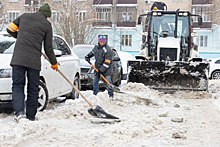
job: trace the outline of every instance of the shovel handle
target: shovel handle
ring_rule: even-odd
[[[80,96],[91,106],[89,107],[93,107],[93,105],[86,99],[84,95],[82,95],[82,94],[72,82],[58,69],[57,70],[64,79],[66,79],[66,80],[79,95],[80,93]],[[48,58],[45,54],[42,53],[42,54],[46,60],[50,63],[50,62]]]
[[[98,70],[89,60],[88,62],[94,69],[94,71],[95,69],[97,73],[98,71]],[[105,81],[108,85],[110,85],[109,81],[101,74],[100,73],[101,76]]]

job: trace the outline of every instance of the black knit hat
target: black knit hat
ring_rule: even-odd
[[[51,10],[49,5],[47,4],[49,3],[46,3],[40,7],[38,11],[42,13],[47,17],[51,17]]]

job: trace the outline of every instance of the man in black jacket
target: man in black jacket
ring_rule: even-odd
[[[16,116],[15,119],[17,121],[21,118],[27,117],[30,120],[36,120],[35,116],[37,112],[38,100],[38,93],[39,79],[41,67],[41,55],[42,43],[44,40],[44,48],[45,52],[49,59],[52,65],[51,66],[52,69],[57,70],[59,64],[56,59],[56,57],[53,51],[52,42],[52,30],[51,23],[47,19],[47,17],[51,17],[51,11],[50,7],[47,3],[40,7],[38,12],[34,13],[25,13],[20,16],[12,22],[11,22],[7,28],[7,32],[17,39],[14,50],[13,56],[10,64],[13,70],[12,77],[13,82],[12,85],[12,101]],[[24,103],[25,97],[24,90],[26,75],[28,80],[27,89],[26,115],[25,114]]]
[[[112,64],[113,51],[112,50],[106,43],[107,40],[105,35],[100,35],[98,39],[98,45],[97,45],[85,56],[85,60],[90,60],[91,57],[95,56],[95,66],[98,70],[99,71],[95,73],[93,81],[93,94],[96,96],[99,90],[99,85],[98,83],[100,79],[100,74],[103,74],[108,81],[112,84],[111,78]],[[108,89],[108,93],[110,98],[113,98],[113,91]],[[108,84],[104,81],[106,85]]]

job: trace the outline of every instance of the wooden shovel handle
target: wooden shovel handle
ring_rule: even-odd
[[[86,99],[84,95],[82,95],[82,94],[72,82],[58,69],[57,70],[61,75],[61,77],[62,75],[65,80],[66,78],[66,80],[79,95],[80,93],[80,96],[91,106],[89,107],[93,107],[93,105]],[[49,63],[50,63],[49,59],[48,58],[45,54],[42,53],[42,54]]]

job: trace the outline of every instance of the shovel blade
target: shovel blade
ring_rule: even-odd
[[[111,91],[115,92],[119,92],[120,90],[117,86],[110,84],[111,85],[107,85],[107,88]]]
[[[108,119],[119,119],[119,118],[107,113],[102,109],[104,108],[101,108],[101,107],[97,105],[98,106],[94,106],[94,108],[89,108],[88,110],[89,114],[90,114],[95,117],[99,118]]]

